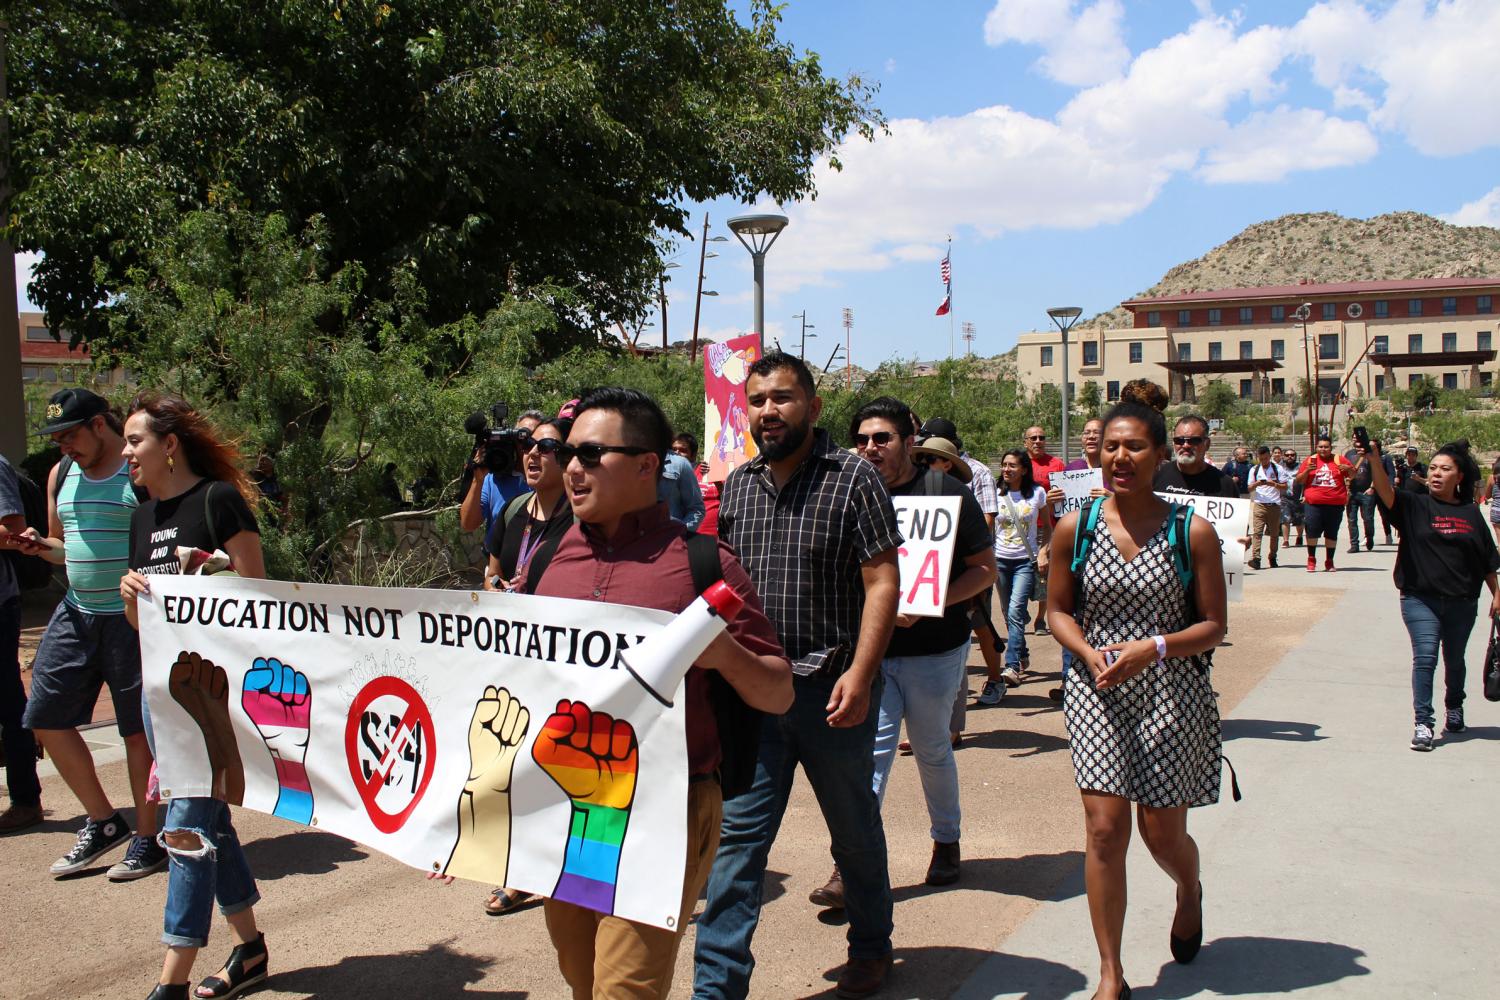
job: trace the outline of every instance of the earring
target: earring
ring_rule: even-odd
[[[167,465],[169,473],[174,472],[175,470],[175,461],[172,455],[167,455]]]

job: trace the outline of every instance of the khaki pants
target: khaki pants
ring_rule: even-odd
[[[1262,503],[1257,501],[1252,503],[1250,518],[1251,556],[1252,561],[1259,561],[1261,552],[1261,542],[1262,532],[1269,534],[1270,540],[1269,554],[1272,559],[1276,558],[1280,537],[1280,527],[1281,511],[1279,503]]]
[[[675,931],[638,923],[549,899],[544,904],[546,925],[558,957],[559,966],[576,1000],[665,997],[669,992],[681,938],[706,882],[718,847],[722,809],[721,787],[715,780],[693,782],[689,785],[687,847],[681,906]]]

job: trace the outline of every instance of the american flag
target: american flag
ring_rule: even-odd
[[[942,280],[945,286],[951,284],[951,273],[950,256],[946,254],[941,263],[941,274]]]

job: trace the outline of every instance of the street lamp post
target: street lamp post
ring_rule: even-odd
[[[1294,311],[1293,317],[1301,322],[1307,387],[1307,405],[1309,424],[1309,456],[1316,453],[1317,419],[1317,396],[1318,390],[1311,365],[1311,357],[1307,323],[1311,313],[1311,303],[1304,302]]]
[[[805,308],[802,313],[792,316],[801,321],[801,339],[799,351],[799,357],[805,362],[805,357],[806,341],[808,337],[807,329],[816,329],[815,324],[811,324],[807,322]],[[818,334],[812,334],[815,339]]]
[[[1062,459],[1065,464],[1068,460],[1069,441],[1068,430],[1069,396],[1068,333],[1081,314],[1081,307],[1069,306],[1067,307],[1054,307],[1047,310],[1049,316],[1061,332],[1062,393],[1061,412]]]
[[[785,215],[771,213],[759,213],[737,216],[726,223],[753,258],[755,307],[754,312],[755,331],[760,345],[760,353],[764,355],[764,263],[766,254],[789,221]]]
[[[727,242],[727,237],[720,236],[708,237],[709,219],[706,212],[703,227],[703,232],[700,248],[700,266],[698,274],[697,295],[695,299],[695,306],[691,352],[691,356],[695,361],[698,338],[699,321],[701,313],[701,300],[705,295],[716,296],[716,291],[705,292],[703,287],[706,259],[719,255],[708,253],[707,244],[711,242]]]

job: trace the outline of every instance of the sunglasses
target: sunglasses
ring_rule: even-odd
[[[566,451],[567,445],[562,440],[553,438],[527,438],[518,442],[518,446],[521,452],[525,453],[534,449],[543,455],[557,455]]]
[[[1195,447],[1201,444],[1206,443],[1208,439],[1203,436],[1195,436],[1181,436],[1173,437],[1172,441],[1175,446],[1183,446],[1190,445]]]
[[[600,465],[605,454],[614,453],[636,456],[649,453],[652,449],[637,446],[611,445],[604,445],[593,443],[585,443],[577,445],[566,445],[559,449],[559,454],[565,463],[575,457],[584,468],[595,468]]]
[[[870,435],[858,433],[853,435],[853,440],[856,447],[863,448],[872,442],[879,446],[884,447],[898,436],[892,432],[880,431]]]
[[[1035,441],[1046,441],[1047,439],[1046,435],[1036,435],[1027,437],[1026,440]]]

